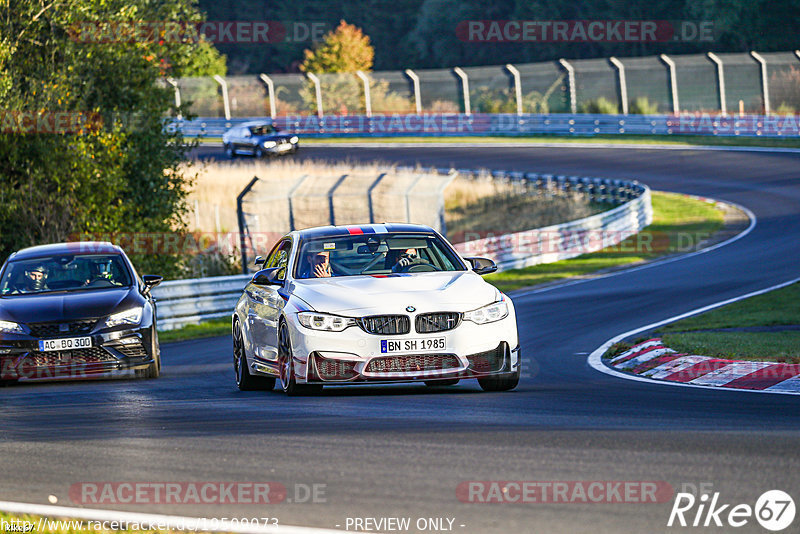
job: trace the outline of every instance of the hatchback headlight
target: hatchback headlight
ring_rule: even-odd
[[[292,136],[289,140],[290,143],[294,144],[298,143],[299,139],[298,136]]]
[[[23,326],[15,322],[0,320],[0,332],[16,334],[26,334],[25,330]]]
[[[298,317],[299,321],[304,327],[315,330],[329,331],[333,331],[337,332],[342,331],[349,327],[357,324],[355,319],[346,317],[339,316],[316,312],[299,312]]]
[[[484,324],[498,321],[503,319],[508,316],[508,306],[506,302],[501,300],[480,308],[464,313],[462,318],[465,320],[471,321],[477,324]]]
[[[143,307],[138,307],[110,315],[106,320],[103,327],[113,327],[123,325],[138,325],[142,319]]]
[[[273,148],[277,146],[277,143],[274,141],[264,141],[263,143],[263,147],[269,149],[269,148]]]

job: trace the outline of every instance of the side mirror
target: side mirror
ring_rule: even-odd
[[[474,272],[480,275],[489,274],[497,271],[497,265],[491,259],[480,257],[468,257],[464,259],[470,263]]]
[[[278,272],[281,268],[275,267],[274,268],[262,269],[255,274],[252,279],[252,283],[263,286],[270,285],[283,285],[283,281],[278,279]]]
[[[265,259],[264,257],[260,256],[256,256],[254,260],[254,265],[257,266],[264,264],[266,260]]]
[[[163,281],[163,277],[159,275],[145,275],[141,278],[143,278],[143,282],[145,286],[145,293],[149,292]]]

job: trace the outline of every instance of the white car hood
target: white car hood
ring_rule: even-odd
[[[383,314],[406,314],[409,306],[415,307],[417,313],[441,311],[468,311],[498,300],[500,294],[494,287],[482,280],[480,276],[471,271],[424,273],[378,276],[356,276],[295,280],[292,293],[313,307],[315,311],[361,316]]]

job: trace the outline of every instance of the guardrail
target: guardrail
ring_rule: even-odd
[[[231,127],[252,120],[269,120],[279,129],[313,138],[343,137],[444,136],[460,136],[523,135],[542,134],[588,136],[625,134],[790,137],[800,136],[800,117],[792,115],[753,115],[721,116],[703,114],[655,115],[559,114],[484,114],[430,113],[420,115],[404,114],[361,116],[285,116],[272,119],[265,117],[254,117],[230,119],[218,118],[199,118],[189,121],[172,121],[168,127],[180,130],[184,136],[194,138],[219,137]]]
[[[153,290],[153,295],[157,302],[158,330],[170,330],[202,321],[231,315],[233,309],[240,296],[245,285],[251,279],[251,275],[233,275],[235,276],[214,277],[184,280],[166,281],[162,283]]]
[[[496,236],[490,235],[456,244],[456,248],[463,256],[484,256],[493,259],[501,270],[552,262],[599,250],[619,243],[651,223],[652,211],[649,187],[636,181],[613,179],[516,172],[441,168],[423,170],[449,176],[455,173],[475,178],[484,177],[518,183],[526,188],[544,192],[578,192],[586,195],[594,201],[618,204],[615,208],[581,219],[543,228]],[[159,330],[169,330],[205,320],[229,316],[251,275],[236,275],[164,282],[154,289],[153,294],[157,301]],[[398,167],[397,171],[420,169]]]

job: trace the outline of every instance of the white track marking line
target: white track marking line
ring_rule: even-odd
[[[201,518],[97,509],[44,505],[4,501],[0,501],[0,510],[11,513],[37,515],[56,518],[64,517],[92,521],[112,521],[153,525],[158,525],[170,530],[180,530],[230,532],[248,534],[340,534],[344,530],[327,529],[307,527],[276,525],[245,525],[228,520],[224,521],[211,518]]]
[[[628,350],[618,356],[614,357],[609,363],[614,364],[619,361],[635,353],[640,352],[645,349],[651,347],[661,345],[661,340],[651,340],[635,346]]]
[[[505,143],[496,141],[480,143],[454,142],[364,142],[360,143],[316,142],[308,143],[304,147],[337,148],[468,148],[546,148],[611,149],[666,150],[718,151],[759,152],[766,152],[800,154],[800,149],[787,147],[731,146],[703,145],[679,145],[604,143],[559,143],[555,142],[545,143],[530,142],[526,143],[519,142]],[[214,146],[219,143],[210,143],[204,146]]]
[[[648,383],[653,385],[660,384],[681,387],[691,387],[720,390],[717,386],[709,386],[697,384],[683,383],[652,379],[620,372],[605,365],[602,360],[602,356],[610,346],[628,337],[692,316],[739,301],[785,287],[800,281],[800,277],[756,291],[721,301],[678,315],[622,333],[610,339],[592,352],[587,360],[588,364],[596,370],[609,375],[624,379]],[[726,391],[758,393],[800,394],[800,391],[788,391],[770,388],[762,390],[758,390],[727,388]]]

